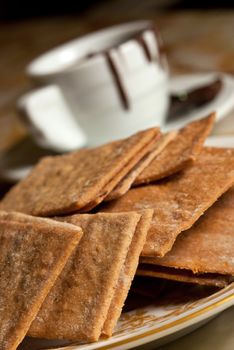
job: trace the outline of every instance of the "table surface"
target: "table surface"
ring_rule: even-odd
[[[234,42],[233,38],[234,22],[234,11],[205,11],[157,12],[154,7],[155,1],[142,2],[137,3],[132,0],[111,1],[111,7],[108,2],[93,8],[80,16],[61,17],[29,20],[16,23],[0,23],[0,46],[1,50],[0,65],[0,155],[25,136],[27,132],[19,120],[15,105],[18,96],[30,88],[30,83],[24,73],[25,66],[35,57],[39,54],[59,44],[88,32],[116,23],[139,18],[139,12],[142,18],[148,18],[153,19],[160,29],[164,40],[172,74],[179,74],[198,71],[219,70],[234,74]],[[234,348],[234,334],[233,330],[234,318],[234,307],[223,313],[204,327],[160,349],[164,350],[187,349],[205,350],[209,349],[230,350]],[[146,6],[141,7],[142,3]]]

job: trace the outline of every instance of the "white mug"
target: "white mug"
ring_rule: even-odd
[[[52,50],[36,59],[27,67],[27,73],[38,88],[21,97],[18,104],[36,141],[40,146],[59,151],[69,151],[86,145],[95,146],[130,135],[140,130],[158,125],[162,125],[165,119],[169,101],[168,84],[168,71],[164,54],[161,50],[161,40],[151,21],[137,21],[115,26],[81,37]]]

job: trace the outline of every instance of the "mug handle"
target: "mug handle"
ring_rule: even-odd
[[[31,133],[36,143],[41,147],[54,150],[54,151],[63,152],[71,151],[84,146],[86,143],[86,137],[75,118],[72,114],[58,85],[50,85],[32,91],[22,96],[18,101],[17,105],[21,113],[21,117],[24,123]]]

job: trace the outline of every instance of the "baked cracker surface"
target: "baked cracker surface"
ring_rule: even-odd
[[[214,112],[207,117],[203,119],[189,123],[184,128],[180,129],[177,135],[165,148],[140,174],[135,180],[134,185],[138,185],[146,183],[150,183],[159,180],[175,173],[185,168],[191,164],[197,157],[200,153],[202,149],[205,140],[210,133],[214,124],[215,116]]]
[[[111,336],[118,320],[120,316],[121,312],[133,279],[138,265],[140,255],[146,240],[147,234],[149,229],[153,214],[153,210],[148,209],[141,212],[141,217],[138,223],[131,243],[129,248],[128,253],[120,274],[115,290],[115,292],[110,305],[107,316],[102,329],[102,333],[108,336]]]
[[[121,140],[106,144],[97,148],[80,150],[66,155],[43,158],[34,168],[29,175],[10,190],[3,199],[0,204],[0,208],[4,210],[13,210],[40,216],[50,216],[63,214],[81,210],[86,207],[99,196],[104,188],[136,154],[140,150],[151,141],[154,136],[160,132],[157,128],[152,128],[138,133],[126,139]],[[113,183],[114,188],[117,183]]]
[[[208,208],[225,192],[234,184],[234,149],[204,148],[196,162],[182,172],[165,181],[156,184],[132,189],[120,198],[105,205],[101,210],[107,212],[118,212],[147,209],[154,209],[154,213],[152,222],[142,254],[145,256],[157,256],[161,257],[171,250],[177,236],[183,231],[189,229]]]
[[[171,140],[175,138],[177,133],[176,131],[173,131],[161,136],[159,140],[154,141],[148,153],[137,162],[137,163],[131,170],[118,184],[109,194],[105,199],[105,201],[108,201],[116,199],[120,197],[128,191],[138,176],[151,162],[157,155],[161,153]]]
[[[180,269],[186,269],[190,270],[194,273],[214,273],[225,274],[234,276],[234,261],[233,257],[234,247],[234,189],[233,187],[215,202],[206,212],[190,229],[182,233],[177,239],[170,252],[169,252],[162,258],[142,258],[142,262]]]
[[[160,132],[156,131],[151,140],[131,158],[127,164],[123,167],[121,169],[102,189],[95,199],[82,209],[82,212],[88,212],[95,207],[104,200],[104,201],[108,201],[113,199],[113,197],[118,198],[124,190],[124,194],[130,188],[131,184],[129,182],[127,190],[122,187],[123,180],[130,177],[130,174],[132,174],[135,167],[144,157],[147,154],[151,151],[152,147],[157,141],[160,137]],[[117,190],[119,184],[121,188],[121,191]]]
[[[29,218],[27,222],[21,223],[5,218],[0,220],[0,239],[1,243],[0,248],[0,267],[1,271],[0,278],[0,308],[1,312],[0,325],[0,346],[1,350],[15,350],[21,341],[22,341],[46,296],[63,268],[68,258],[78,243],[81,235],[80,229],[73,225],[59,225],[52,220],[42,227]]]
[[[68,262],[42,306],[37,316],[31,325],[28,335],[42,338],[65,339],[88,342],[98,340],[112,300],[118,280],[128,252],[137,224],[140,219],[140,214],[134,213],[120,213],[118,214],[106,213],[96,214],[81,214],[58,218],[60,220],[78,225],[83,229],[84,234],[79,245]]]

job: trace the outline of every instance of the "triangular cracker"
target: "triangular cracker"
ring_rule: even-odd
[[[177,269],[186,269],[190,270],[194,273],[214,273],[225,274],[234,276],[234,218],[234,188],[232,188],[221,197],[190,229],[182,233],[177,239],[170,252],[169,252],[162,258],[141,258],[144,263],[154,264]]]
[[[136,188],[131,190],[119,199],[107,204],[100,210],[108,212],[118,212],[147,209],[148,208],[154,209],[154,215],[150,230],[142,254],[146,256],[164,256],[171,248],[177,236],[183,231],[191,227],[202,214],[226,191],[231,187],[234,182],[234,149],[204,148],[195,164],[186,169],[181,173],[168,180],[155,185]]]
[[[137,271],[137,275],[141,276],[145,276],[163,279],[176,281],[180,282],[193,283],[201,285],[213,286],[217,287],[222,288],[228,285],[232,281],[232,277],[227,275],[215,274],[210,273],[200,274],[193,274],[190,270],[170,268],[149,264],[141,263]]]
[[[146,240],[147,234],[149,229],[153,214],[153,210],[148,209],[141,212],[141,216],[140,220],[137,225],[136,230],[134,235],[123,267],[121,271],[119,279],[115,289],[115,292],[110,305],[109,309],[102,331],[102,333],[108,336],[111,336],[118,319],[119,319],[121,312],[133,279],[138,265],[140,255]]]
[[[197,157],[201,151],[205,140],[210,133],[214,123],[215,117],[215,113],[213,113],[206,118],[190,123],[180,130],[177,135],[165,148],[141,173],[135,180],[134,185],[138,185],[155,181],[169,176],[185,168],[193,162]]]
[[[135,180],[142,172],[152,161],[157,155],[161,153],[166,146],[176,137],[177,133],[175,130],[164,135],[162,135],[160,139],[155,142],[147,154],[142,158],[142,156],[140,160],[132,169],[118,184],[109,194],[105,199],[105,201],[108,201],[116,199],[120,197],[128,191]]]
[[[43,158],[27,177],[11,189],[2,201],[0,205],[1,209],[6,210],[14,210],[34,215],[47,216],[58,215],[77,211],[81,211],[85,208],[90,208],[92,203],[98,204],[117,184],[121,179],[117,176],[122,170],[122,177],[126,175],[124,168],[138,153],[159,136],[159,132],[158,128],[153,128],[138,133],[126,139],[117,141],[92,149],[85,149],[65,155],[52,157]],[[107,183],[111,183],[107,191]]]
[[[68,339],[82,341],[97,341],[101,333],[118,280],[123,266],[138,222],[141,216],[135,212],[131,213],[122,213],[116,214],[108,213],[76,215],[58,218],[61,220],[82,226],[84,233],[78,248],[71,257],[42,306],[29,331],[28,335],[37,337],[57,339]]]
[[[79,242],[81,235],[81,229],[73,225],[60,223],[50,220],[40,225],[38,218],[36,223],[33,217],[28,217],[27,222],[20,223],[6,217],[0,220],[0,267],[1,271],[0,278],[0,307],[1,311],[0,326],[0,346],[1,350],[14,350],[23,339],[44,300],[64,266],[72,252]]]

